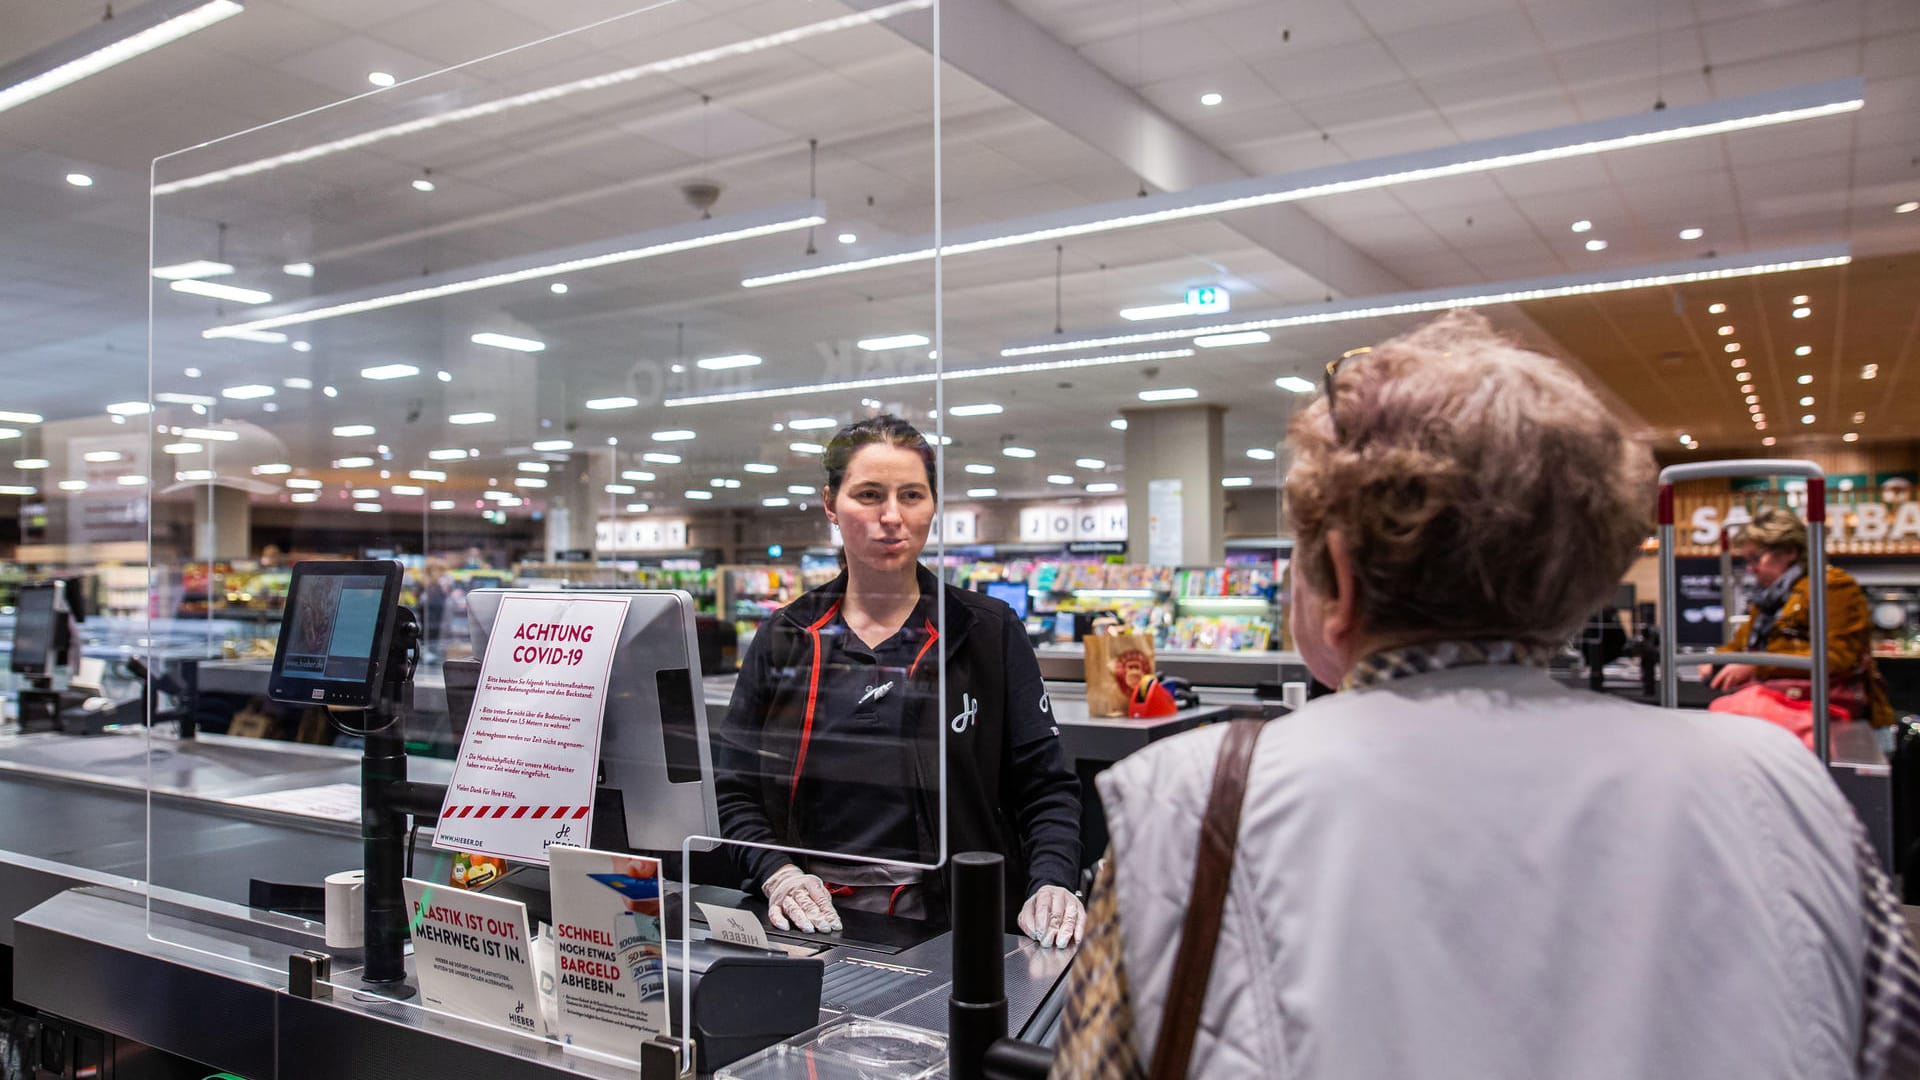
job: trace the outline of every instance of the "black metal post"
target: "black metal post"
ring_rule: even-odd
[[[953,978],[949,1001],[949,1076],[956,1077],[980,1077],[988,1048],[1008,1034],[1008,1014],[1004,976],[1004,941],[1005,905],[1002,855],[969,851],[952,856],[951,924]]]

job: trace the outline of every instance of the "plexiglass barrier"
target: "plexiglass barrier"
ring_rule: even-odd
[[[760,287],[757,279],[936,238],[940,190],[932,0],[872,5],[809,0],[775,5],[659,3],[155,161],[150,394],[130,378],[127,453],[151,458],[153,633],[171,632],[168,669],[192,674],[190,733],[157,726],[148,742],[151,882],[160,889],[282,910],[287,941],[320,922],[309,888],[373,863],[362,840],[363,754],[384,802],[439,825],[382,818],[406,886],[404,981],[368,985],[381,945],[331,946],[335,997],[451,1031],[464,1021],[535,1054],[636,1064],[642,1032],[690,997],[675,951],[692,889],[765,914],[759,883],[770,847],[839,884],[936,881],[946,851],[946,755],[972,705],[945,708],[953,606],[936,583],[944,508],[937,265],[923,259],[859,281]],[[153,938],[280,975],[285,952],[183,920],[156,902],[148,921]],[[664,862],[581,868],[573,848],[657,854]],[[367,691],[388,710],[348,709],[372,662],[388,669]],[[511,971],[521,958],[548,962],[531,1001]],[[394,603],[409,613],[376,641],[368,621]],[[522,897],[533,917],[525,924],[482,898]],[[180,800],[170,778],[190,772],[194,799]],[[843,439],[846,424],[897,417]]]

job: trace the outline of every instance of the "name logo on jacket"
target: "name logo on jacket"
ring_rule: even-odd
[[[951,719],[951,729],[956,734],[963,734],[974,724],[981,703],[969,694],[963,693],[963,710]]]

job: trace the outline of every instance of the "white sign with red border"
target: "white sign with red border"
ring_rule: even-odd
[[[615,646],[629,606],[626,598],[508,595],[501,599],[460,750],[441,810],[433,844],[438,848],[481,852],[509,859],[544,864],[551,843],[576,844],[589,837],[603,715]]]

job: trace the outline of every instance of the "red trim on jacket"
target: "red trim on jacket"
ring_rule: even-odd
[[[804,765],[811,734],[816,706],[821,657],[819,630],[835,616],[840,608],[840,602],[836,600],[820,618],[805,629],[812,641],[813,655],[808,693],[799,748],[797,754],[790,788],[789,809],[797,795],[797,789]]]
[[[925,622],[925,628],[929,635],[928,639],[919,651],[909,669],[908,678],[912,678],[917,669],[917,665],[931,647],[939,639],[939,631],[930,619]]]

